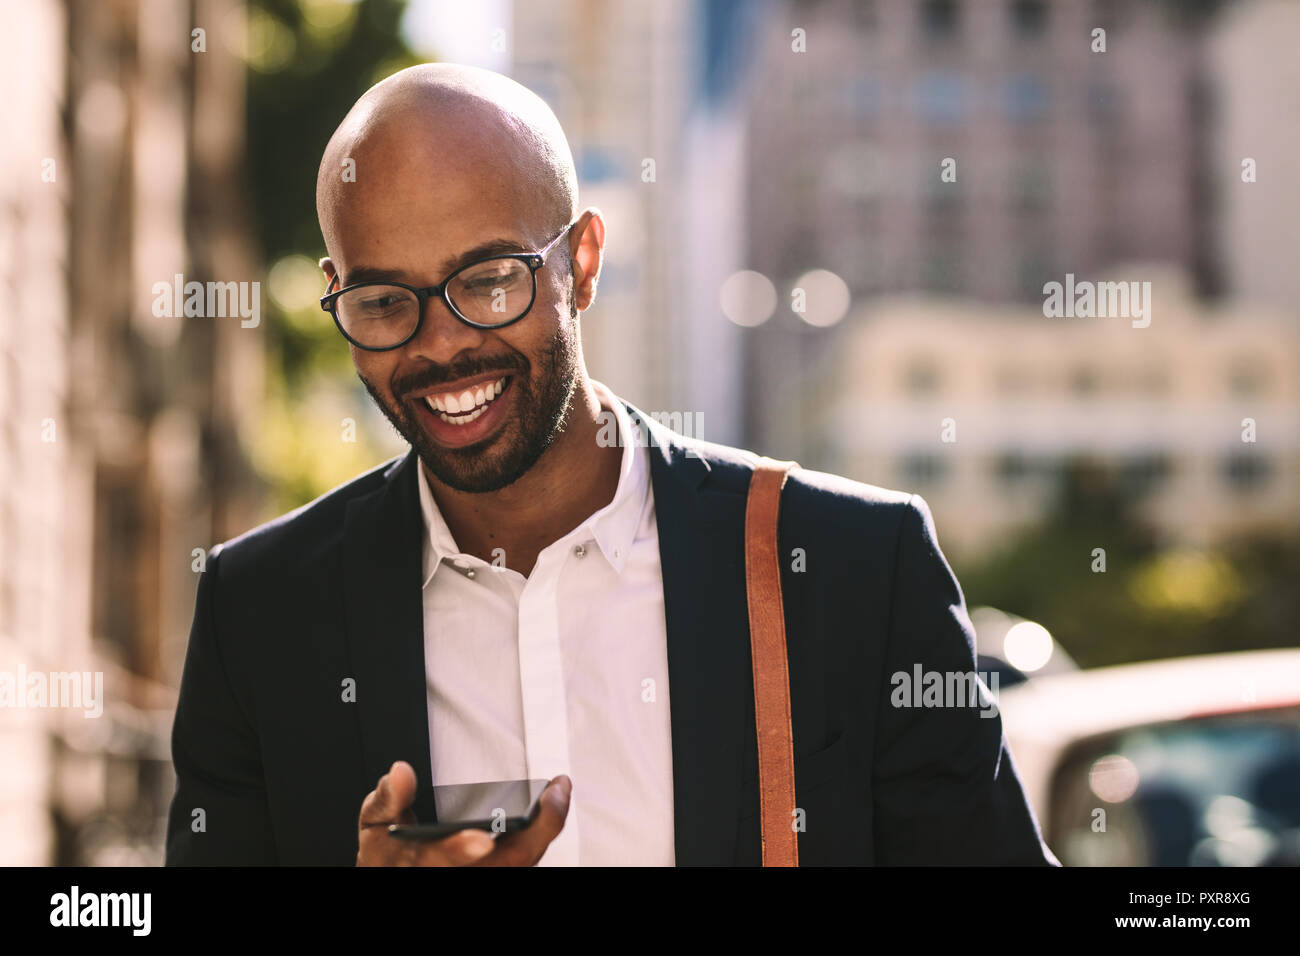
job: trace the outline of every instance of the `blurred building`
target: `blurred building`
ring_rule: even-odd
[[[511,32],[512,77],[537,92],[554,108],[568,136],[578,170],[582,204],[599,206],[609,228],[597,303],[583,317],[584,350],[591,374],[646,411],[679,412],[698,438],[738,442],[741,428],[742,331],[721,318],[717,291],[727,276],[742,267],[746,244],[746,175],[751,156],[741,104],[752,66],[752,44],[768,4],[705,0],[557,0],[543,4],[514,3]]]
[[[7,411],[0,423],[0,676],[14,682],[24,668],[36,671],[89,669],[92,658],[89,646],[90,484],[87,466],[69,437],[63,412],[71,378],[67,275],[68,250],[66,156],[61,142],[60,115],[66,26],[60,3],[29,4],[22,29],[0,32],[0,67],[8,87],[3,106],[6,129],[26,131],[26,136],[11,136],[0,160],[0,290],[8,303],[0,312],[0,389]],[[51,712],[7,706],[0,711],[0,859],[7,864],[38,864],[50,861],[54,828],[47,806],[55,768],[51,735],[57,720]],[[54,178],[42,183],[42,166]]]
[[[927,494],[953,547],[978,550],[1014,527],[1040,520],[1059,486],[1061,463],[1084,453],[1117,467],[1138,497],[1141,514],[1180,540],[1204,540],[1247,527],[1300,518],[1295,465],[1296,319],[1300,155],[1287,111],[1300,89],[1287,53],[1300,36],[1296,4],[1085,0],[789,0],[768,5],[745,109],[748,134],[746,265],[772,283],[776,309],[744,335],[746,443],[768,454]],[[1056,322],[1042,318],[1043,285],[1066,276],[1152,280],[1158,313],[1151,329],[1132,329],[1122,320]],[[1254,445],[1239,441],[1244,417],[1272,422]],[[959,441],[939,445],[939,420],[957,420]],[[1267,173],[1243,182],[1246,157]],[[841,302],[816,309],[816,296]]]
[[[811,387],[802,406],[787,406],[789,417],[818,424],[809,441],[835,469],[860,480],[919,492],[932,504],[945,550],[972,555],[994,547],[1015,529],[1041,521],[1055,501],[1063,469],[1070,460],[1092,460],[1111,467],[1142,517],[1172,543],[1204,545],[1236,532],[1300,527],[1300,326],[1282,312],[1200,304],[1178,271],[1134,266],[1104,278],[1151,277],[1150,327],[1136,329],[1128,318],[1047,318],[1040,307],[1002,307],[908,297],[877,300],[845,321],[842,352],[810,373]]]
[[[1210,218],[1200,181],[1208,136],[1204,38],[1212,4],[1081,0],[830,0],[771,5],[746,106],[752,138],[748,186],[750,267],[768,275],[788,294],[788,280],[815,266],[841,274],[855,296],[918,290],[998,302],[1037,298],[1044,282],[1063,271],[1090,274],[1116,262],[1159,261],[1179,265],[1208,286]],[[1092,52],[1092,30],[1104,29],[1105,52]],[[940,178],[944,159],[953,159],[951,181]]]
[[[1116,263],[1140,261],[1178,266],[1201,292],[1215,293],[1220,283],[1214,192],[1209,186],[1214,115],[1207,42],[1219,4],[1092,0],[825,0],[790,2],[770,5],[746,106],[750,137],[748,265],[775,284],[777,312],[747,337],[747,440],[775,455],[815,460],[801,430],[777,430],[791,370],[817,364],[843,346],[836,328],[810,331],[792,310],[792,293],[809,270],[825,270],[842,279],[854,301],[903,292],[925,292],[983,302],[1041,301],[1042,285],[1069,272],[1088,277]]]
[[[1210,75],[1218,122],[1212,156],[1224,291],[1234,299],[1271,305],[1300,321],[1300,250],[1300,125],[1295,120],[1295,105],[1300,98],[1300,58],[1294,54],[1300,39],[1300,5],[1291,0],[1259,0],[1231,5],[1216,22],[1210,44]]]
[[[0,862],[7,864],[158,862],[163,818],[173,787],[168,740],[174,699],[202,557],[211,544],[249,525],[254,486],[235,437],[255,412],[260,392],[261,334],[233,318],[181,318],[154,309],[158,282],[256,280],[238,200],[243,137],[243,65],[238,55],[243,8],[232,0],[36,0],[7,4],[1,63],[6,129],[23,131],[9,140],[0,187],[0,285],[11,306],[0,311],[0,391],[8,405],[0,433],[0,673],[102,673],[103,716],[87,717],[83,708],[27,706],[0,707]]]
[[[809,268],[825,268],[844,277],[855,296],[917,289],[997,302],[1038,297],[1043,282],[1058,272],[1092,273],[1115,261],[1165,260],[1196,272],[1199,248],[1209,230],[1207,205],[1197,191],[1197,165],[1204,154],[1202,18],[1177,12],[1198,4],[1098,3],[1094,0],[1012,0],[978,4],[971,0],[824,0],[781,5],[767,23],[748,107],[753,145],[748,197],[755,228],[750,235],[750,267],[770,275],[779,286]],[[1091,52],[1091,30],[1105,29],[1106,52]],[[805,30],[807,52],[792,52],[793,30]],[[954,182],[940,179],[943,160],[954,159]]]

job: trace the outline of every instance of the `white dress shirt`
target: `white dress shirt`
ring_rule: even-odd
[[[614,498],[572,531],[542,550],[529,576],[460,552],[436,504],[421,466],[418,490],[425,527],[423,609],[433,785],[570,776],[574,787],[565,828],[545,853],[540,865],[673,865],[675,860],[670,711],[663,590],[648,449],[640,446],[625,407],[603,384],[593,383],[603,407],[614,413],[623,447],[619,479]]]

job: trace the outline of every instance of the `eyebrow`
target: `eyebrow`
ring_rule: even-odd
[[[496,238],[479,244],[444,262],[444,267],[439,274],[444,278],[461,268],[478,260],[498,255],[529,253],[535,251],[515,240]],[[396,281],[414,285],[414,282],[407,282],[408,276],[399,270],[395,270],[369,266],[359,266],[347,270],[346,281],[340,280],[339,289],[362,282],[383,281]]]

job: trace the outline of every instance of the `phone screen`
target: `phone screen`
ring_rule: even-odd
[[[429,840],[440,839],[460,830],[474,828],[500,832],[512,832],[525,827],[548,782],[543,779],[503,781],[437,786],[433,788],[437,823],[393,824],[387,829],[392,836],[405,840]]]
[[[440,786],[433,787],[435,809],[438,821],[442,823],[488,820],[501,817],[509,818],[528,817],[547,784],[548,780],[514,780]]]

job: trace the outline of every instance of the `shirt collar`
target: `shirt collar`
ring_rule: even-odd
[[[619,480],[614,498],[584,524],[595,538],[604,556],[618,574],[623,572],[644,513],[650,484],[649,459],[641,440],[641,433],[633,424],[624,404],[604,384],[592,380],[592,385],[604,410],[613,412],[622,451]],[[608,429],[602,429],[598,434],[604,435]]]
[[[426,531],[423,552],[423,586],[427,587],[433,575],[444,558],[452,559],[462,556],[446,523],[434,499],[425,474],[423,463],[417,459],[417,467],[420,503],[423,521]]]
[[[613,499],[561,540],[594,538],[604,557],[617,573],[621,574],[626,564],[645,510],[650,485],[649,460],[641,441],[641,433],[632,422],[624,405],[604,384],[593,380],[592,385],[606,414],[612,413],[622,451],[618,484]],[[423,586],[427,586],[444,558],[479,563],[478,559],[461,553],[434,499],[421,463],[417,462],[420,507],[426,532],[423,552]],[[607,436],[609,427],[602,427],[597,434]]]

